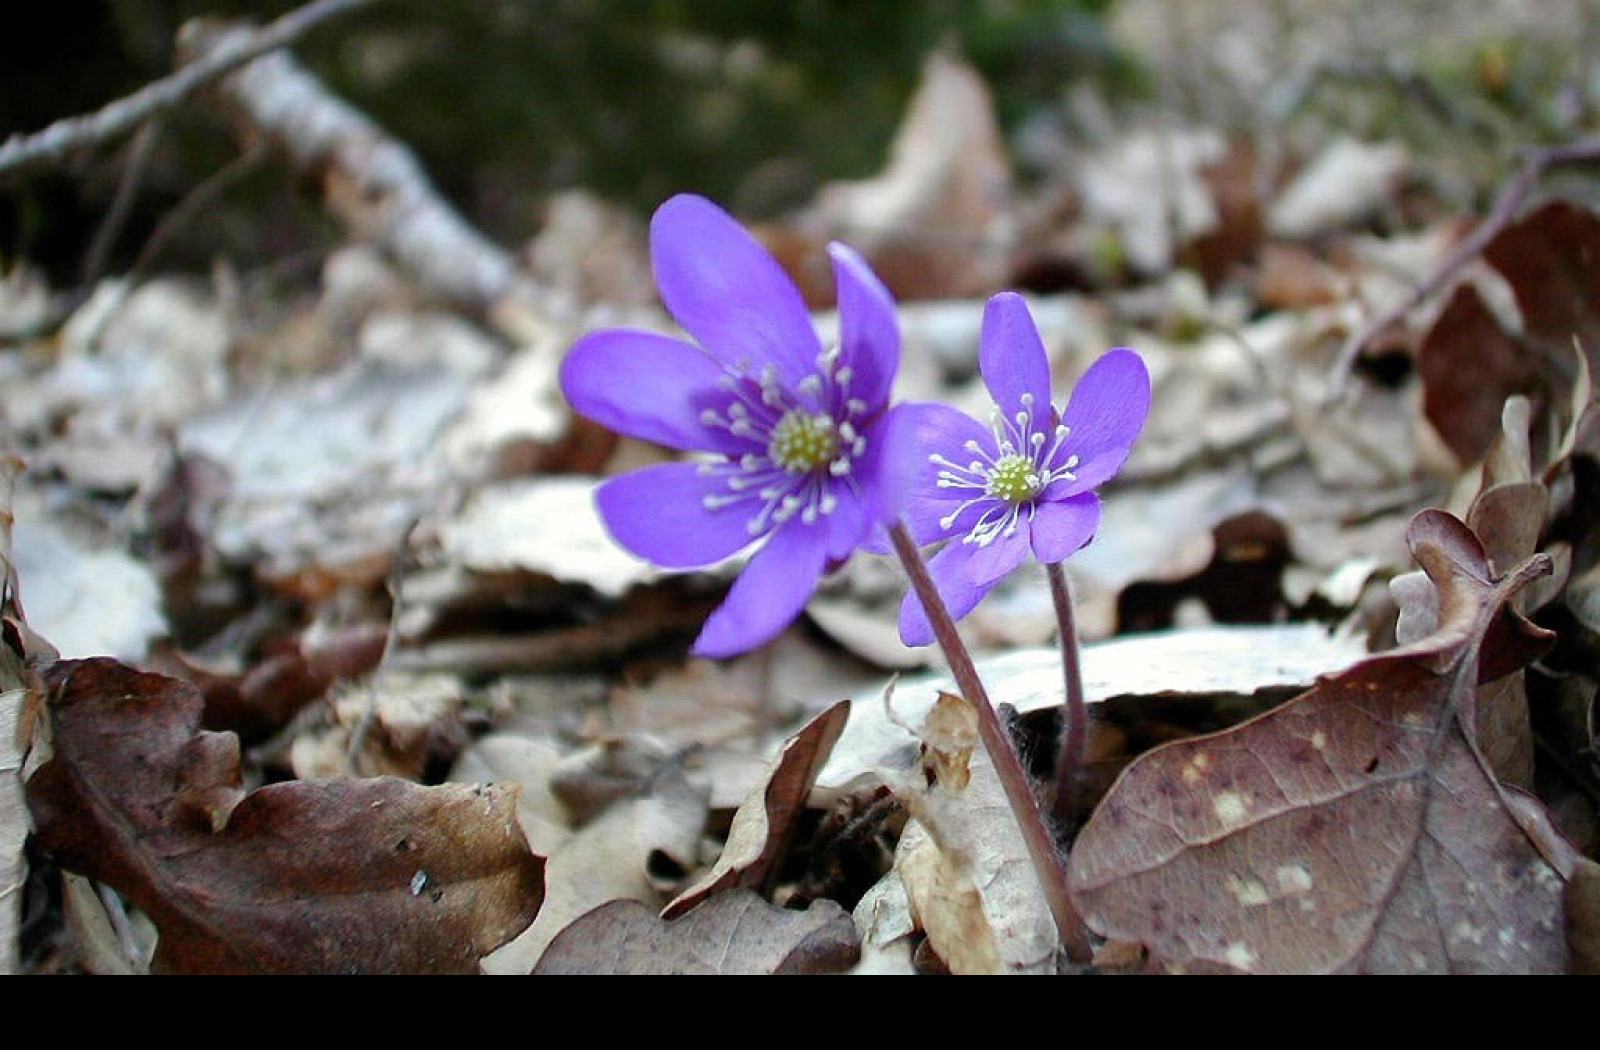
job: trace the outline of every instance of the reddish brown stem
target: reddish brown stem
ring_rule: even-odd
[[[889,530],[897,556],[906,570],[927,615],[934,634],[945,655],[958,688],[975,709],[981,739],[997,773],[1021,831],[1068,959],[1083,965],[1093,959],[1086,927],[1072,900],[1062,860],[1011,741],[999,719],[920,552],[904,525],[898,522]]]
[[[1051,818],[1055,828],[1069,827],[1076,803],[1076,789],[1084,767],[1088,728],[1088,715],[1082,675],[1079,643],[1076,635],[1074,605],[1070,582],[1060,562],[1046,565],[1058,625],[1064,677],[1064,698],[1063,719],[1056,768],[1055,796],[1052,802]]]

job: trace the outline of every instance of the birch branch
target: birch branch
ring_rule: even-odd
[[[502,331],[522,342],[542,329],[538,291],[511,254],[466,222],[436,190],[411,149],[334,93],[285,51],[261,56],[223,79],[216,90],[242,141],[268,141],[285,152],[294,168],[312,177],[323,187],[325,207],[357,238],[376,244],[430,290],[464,306],[486,312]],[[245,29],[212,25],[190,35],[196,62],[237,47]]]
[[[152,117],[176,107],[197,90],[258,57],[291,44],[313,28],[334,17],[370,5],[375,0],[315,0],[260,29],[240,33],[199,60],[91,114],[63,119],[36,133],[12,135],[0,147],[0,177],[9,177],[63,162],[69,154],[82,149],[101,146],[129,134]]]

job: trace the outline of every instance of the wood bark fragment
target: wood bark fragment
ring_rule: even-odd
[[[218,82],[217,93],[242,142],[266,140],[283,150],[297,170],[314,178],[322,186],[326,208],[356,237],[376,244],[431,292],[484,313],[508,338],[524,343],[545,332],[537,287],[520,269],[514,257],[467,222],[435,189],[412,150],[345,100],[337,96],[290,54],[280,51],[259,57]],[[237,48],[250,31],[233,24],[196,23],[184,40],[190,62],[205,62],[210,56]]]

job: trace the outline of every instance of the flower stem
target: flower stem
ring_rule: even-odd
[[[897,522],[889,530],[896,553],[907,572],[949,664],[959,690],[976,711],[980,737],[995,768],[1011,808],[1017,820],[1066,954],[1075,963],[1089,963],[1092,957],[1087,930],[1073,902],[1062,862],[1009,736],[1001,724],[965,646],[916,545],[903,523]]]
[[[1051,823],[1058,829],[1068,828],[1075,809],[1078,783],[1084,769],[1088,727],[1088,712],[1085,698],[1071,584],[1060,562],[1050,562],[1046,567],[1058,625],[1064,677],[1064,711],[1056,769],[1055,793],[1051,810]]]

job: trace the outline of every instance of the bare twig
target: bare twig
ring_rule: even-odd
[[[1335,397],[1341,393],[1357,358],[1367,345],[1416,307],[1437,293],[1466,265],[1478,256],[1490,241],[1510,224],[1543,174],[1553,166],[1600,161],[1600,137],[1591,137],[1563,145],[1534,149],[1525,153],[1522,168],[1501,190],[1488,214],[1432,275],[1403,300],[1375,317],[1348,338],[1334,364],[1330,378],[1330,393]]]
[[[136,278],[149,272],[175,235],[209,208],[231,188],[258,170],[271,151],[260,142],[252,144],[244,151],[193,187],[159,220],[141,248],[130,268],[130,275]]]
[[[260,56],[290,44],[316,26],[335,17],[371,4],[375,0],[315,0],[262,28],[232,36],[225,47],[218,47],[180,70],[90,114],[59,121],[36,133],[10,136],[0,147],[0,178],[63,162],[72,151],[101,146],[128,134],[153,117],[177,106],[195,91]]]
[[[122,232],[145,179],[161,127],[160,121],[149,121],[141,127],[130,148],[128,157],[112,203],[85,257],[81,270],[81,283],[87,286],[95,283],[104,272],[106,261]]]

